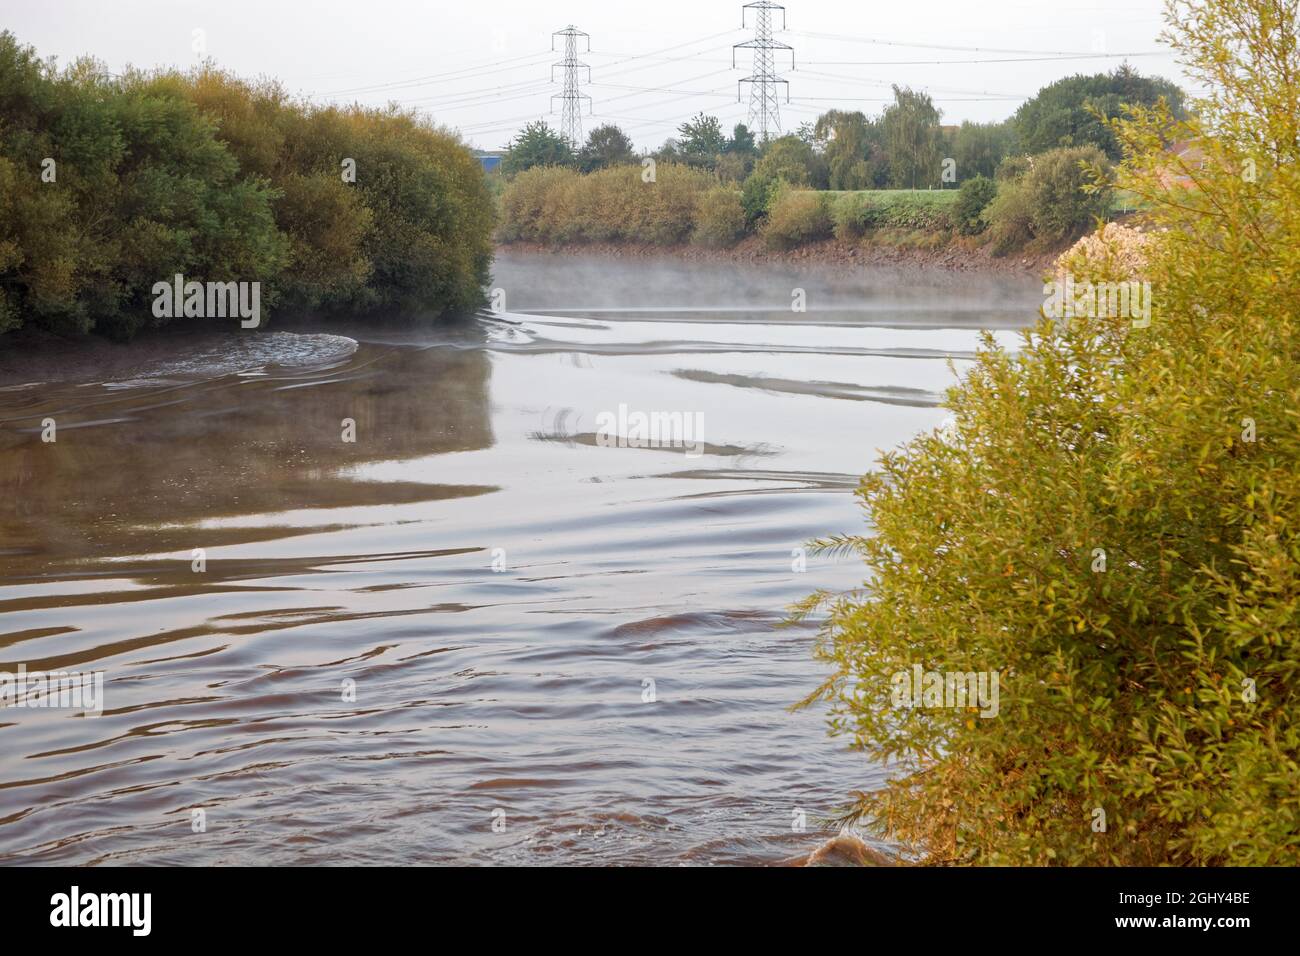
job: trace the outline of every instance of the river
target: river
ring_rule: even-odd
[[[498,312],[446,330],[390,326],[172,337],[45,358],[0,357],[0,671],[103,672],[102,711],[12,706],[0,710],[0,862],[97,864],[762,864],[801,860],[835,834],[834,817],[850,791],[880,784],[885,773],[827,733],[824,712],[787,710],[824,678],[808,627],[779,627],[788,605],[818,587],[846,589],[862,582],[860,563],[800,554],[809,537],[866,527],[852,488],[882,450],[944,420],[939,398],[989,328],[1010,345],[1042,301],[1030,278],[866,270],[854,276],[812,269],[504,254],[495,266]],[[637,442],[638,413],[692,430],[678,441]]]

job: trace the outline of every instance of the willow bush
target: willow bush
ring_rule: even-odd
[[[1300,864],[1300,338],[1300,121],[1295,0],[1195,0],[1168,9],[1168,39],[1211,95],[1182,123],[1163,105],[1137,110],[1112,125],[1126,152],[1117,181],[1150,204],[1149,232],[1140,249],[1120,234],[1100,235],[1061,263],[1084,280],[1117,281],[1139,267],[1156,303],[1148,327],[1121,316],[1043,317],[1013,353],[987,337],[970,374],[948,394],[949,423],[884,456],[857,492],[875,532],[821,542],[862,555],[870,573],[860,592],[810,597],[798,611],[828,608],[818,651],[834,672],[813,698],[831,702],[831,727],[892,771],[885,788],[855,795],[849,814],[936,864]],[[919,664],[926,672],[998,674],[1001,705],[993,718],[964,707],[894,706],[893,681]],[[1194,142],[1206,161],[1186,163],[1167,148],[1173,142]]]
[[[768,216],[760,231],[766,244],[773,249],[787,249],[830,237],[834,228],[829,197],[826,193],[792,187],[782,183],[771,199]]]
[[[719,186],[710,190],[701,197],[697,206],[692,240],[701,245],[712,247],[730,247],[744,236],[746,220],[739,190],[728,186]]]
[[[1040,246],[1050,246],[1085,233],[1098,221],[1108,218],[1113,191],[1109,185],[1109,166],[1104,153],[1095,146],[1057,148],[1031,157],[1023,157],[1021,162],[1003,161],[995,193],[975,218],[972,228],[988,225],[995,254],[1002,255],[1035,242]]]
[[[660,163],[648,179],[640,165],[614,166],[586,174],[564,167],[534,167],[518,174],[505,189],[500,201],[502,240],[547,243],[616,242],[620,241],[669,246],[689,241],[696,230],[702,205],[710,217],[720,212],[719,197],[711,195],[719,186],[717,178],[708,172],[680,164]],[[709,222],[706,232],[717,223]]]
[[[558,236],[557,222],[562,218],[570,222],[575,222],[576,191],[582,175],[572,168],[555,166],[536,166],[519,173],[505,188],[500,199],[500,216],[499,235],[505,241],[551,242]]]
[[[178,274],[201,281],[261,282],[263,305],[289,310],[365,314],[379,311],[430,314],[465,311],[481,304],[490,261],[494,208],[479,162],[455,137],[399,110],[315,107],[292,100],[273,82],[248,83],[207,66],[188,73],[132,71],[115,78],[87,59],[58,72],[7,33],[0,33],[0,332],[29,324],[67,333],[98,331],[122,337],[162,320],[151,313],[152,285]],[[355,181],[345,181],[343,160],[355,161]]]

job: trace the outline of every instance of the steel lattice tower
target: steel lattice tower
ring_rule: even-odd
[[[784,84],[789,103],[789,83],[775,73],[775,50],[791,50],[791,69],[794,70],[794,51],[790,45],[772,39],[772,13],[779,10],[782,15],[782,30],[785,30],[785,8],[768,0],[758,0],[744,5],[742,12],[742,30],[746,25],[745,11],[756,10],[755,39],[733,45],[733,69],[735,65],[735,50],[742,49],[754,49],[752,75],[739,81],[738,98],[743,84],[750,84],[749,126],[758,133],[761,142],[767,142],[772,132],[781,133],[778,86]]]
[[[588,52],[590,48],[590,38],[588,34],[570,25],[552,34],[552,49],[555,49],[555,37],[563,36],[565,40],[565,58],[552,65],[551,81],[555,80],[554,72],[557,67],[564,67],[563,93],[552,95],[552,112],[557,97],[563,100],[561,132],[575,150],[582,146],[581,100],[586,100],[590,103],[591,97],[579,91],[579,70],[588,69],[588,82],[591,81],[590,66],[578,60],[577,42],[580,37],[586,40]]]

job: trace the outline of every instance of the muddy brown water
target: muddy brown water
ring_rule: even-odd
[[[825,677],[807,628],[778,628],[789,604],[817,587],[852,588],[863,575],[853,560],[798,556],[810,537],[865,527],[851,490],[878,454],[946,417],[936,403],[989,328],[1011,345],[1042,299],[1033,279],[874,271],[848,276],[705,264],[502,255],[493,274],[505,310],[452,329],[362,328],[173,337],[49,356],[0,355],[0,671],[103,673],[102,716],[71,708],[0,707],[0,863],[185,864],[468,863],[481,864],[760,864],[807,857],[836,835],[833,819],[849,791],[879,784],[885,773],[827,733],[823,712],[786,710]],[[619,447],[603,439],[622,413],[677,413],[699,426],[693,446]],[[802,288],[808,311],[791,311]]]

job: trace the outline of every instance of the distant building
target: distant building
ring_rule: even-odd
[[[485,172],[492,172],[501,162],[503,158],[499,155],[478,155],[476,158],[480,161]]]

